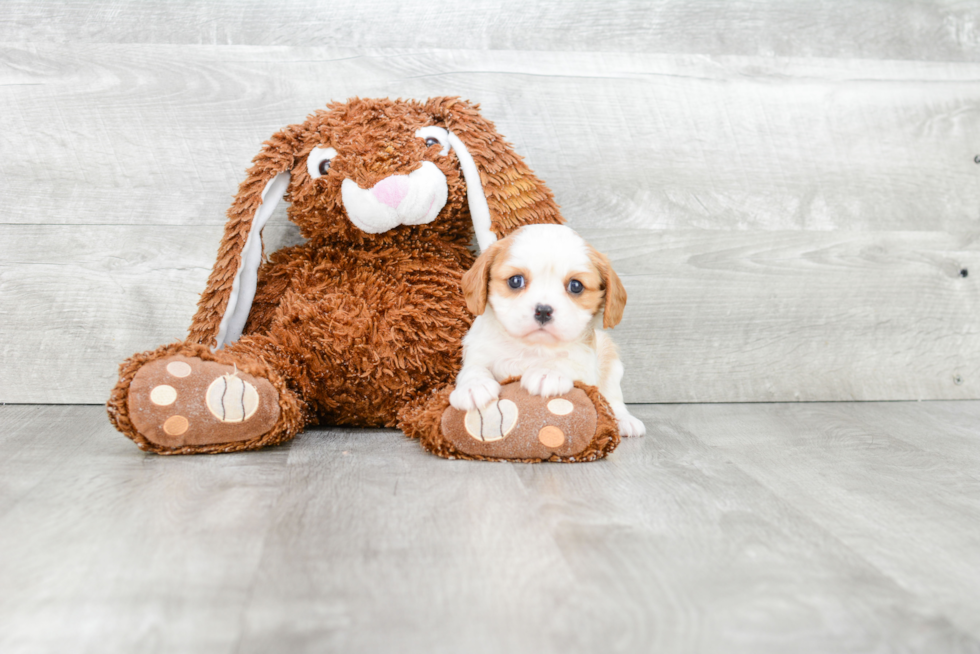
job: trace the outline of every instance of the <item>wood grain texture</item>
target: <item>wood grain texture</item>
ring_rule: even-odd
[[[963,399],[980,397],[980,331],[975,320],[980,311],[980,245],[975,235],[951,235],[923,232],[869,233],[843,232],[745,232],[621,230],[582,230],[594,247],[609,254],[630,295],[623,323],[612,332],[626,366],[624,390],[628,402],[792,401],[904,399]],[[220,238],[220,226],[24,226],[0,225],[0,240],[15,254],[0,262],[0,344],[6,371],[0,378],[0,402],[104,402],[115,380],[117,363],[133,353],[184,337]],[[280,222],[266,228],[269,248],[296,238],[296,233]]]
[[[957,442],[963,435],[962,426],[922,421],[931,411],[916,411],[906,407],[872,406],[867,414],[844,404],[841,412],[824,405],[803,406],[791,410],[779,405],[764,413],[731,406],[725,412],[708,410],[689,420],[697,413],[678,409],[676,420],[695,433],[710,447],[719,448],[732,462],[785,501],[807,515],[853,551],[858,552],[878,569],[914,594],[928,587],[939,610],[961,629],[973,634],[980,634],[980,614],[971,608],[980,598],[980,549],[978,545],[980,517],[980,470],[972,457],[962,458],[957,451]],[[875,485],[862,486],[854,481],[867,471],[873,461]],[[975,449],[980,435],[976,414],[968,413],[974,419],[969,434]],[[925,499],[938,493],[949,494],[938,504]],[[906,568],[904,563],[911,556],[921,564]],[[783,434],[778,444],[771,441],[771,433]]]
[[[738,233],[705,231],[661,232],[582,230],[596,248],[607,253],[621,273],[630,296],[624,321],[612,334],[622,350],[627,372],[622,385],[628,402],[811,401],[848,400],[975,398],[980,394],[980,381],[973,372],[980,369],[980,290],[969,271],[980,268],[980,243],[976,234],[815,232]]]
[[[631,402],[979,398],[978,362],[975,236],[980,233],[980,148],[976,140],[980,101],[980,24],[974,0],[838,3],[791,3],[756,0],[567,2],[496,0],[450,3],[284,0],[273,7],[258,1],[148,4],[129,0],[28,2],[10,0],[0,17],[0,229],[0,402],[103,402],[120,359],[182,336],[213,258],[225,212],[252,156],[267,136],[330,101],[355,96],[424,97],[457,94],[476,101],[552,189],[571,224],[614,255],[632,295],[626,323],[616,332],[627,357],[626,395]],[[274,244],[296,239],[280,208],[269,231]]]
[[[525,465],[448,461],[433,457],[393,430],[313,429],[283,447],[232,455],[167,458],[143,453],[110,428],[100,407],[0,406],[0,649],[7,654],[58,652],[421,652],[700,652],[749,653],[980,652],[977,542],[980,538],[980,471],[976,457],[960,457],[964,444],[980,439],[980,402],[634,406],[650,430],[647,438],[626,440],[605,462],[579,465]]]
[[[222,231],[221,225],[198,227],[165,227],[91,226],[86,227],[2,225],[0,239],[8,253],[0,262],[0,343],[4,372],[0,379],[0,402],[103,403],[115,382],[117,365],[134,353],[185,338],[198,299],[214,261]],[[268,247],[299,237],[295,229],[280,224],[265,227]]]
[[[369,3],[354,1],[283,0],[274,5],[258,0],[218,0],[204,4],[183,0],[149,5],[138,0],[109,1],[63,0],[36,3],[25,0],[8,0],[0,28],[0,42],[154,43],[200,45],[333,45],[342,43],[352,47],[416,47],[446,49],[461,46],[485,50],[528,50],[646,52],[958,61],[980,61],[980,34],[975,3],[968,0],[938,0],[802,3],[765,0],[624,0],[563,2],[559,0],[472,0],[463,4],[446,0],[376,0]]]
[[[451,50],[346,50],[319,48],[77,44],[69,46],[32,44],[0,50],[0,110],[6,118],[0,158],[4,205],[0,222],[23,224],[218,224],[250,160],[266,137],[331,101],[356,96],[424,97],[457,94],[482,103],[484,111],[553,190],[566,216],[579,226],[758,230],[809,229],[965,231],[980,229],[980,168],[974,163],[980,89],[980,64],[638,54]]]

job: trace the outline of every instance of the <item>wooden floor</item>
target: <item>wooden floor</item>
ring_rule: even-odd
[[[517,465],[441,461],[392,430],[313,430],[284,446],[254,453],[176,458],[146,455],[111,429],[100,406],[3,406],[0,416],[0,652],[726,652],[980,652],[980,402],[930,403],[677,405],[636,406],[650,433],[646,438],[626,442],[605,462],[580,465]]]

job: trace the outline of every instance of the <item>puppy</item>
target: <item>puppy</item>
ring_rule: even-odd
[[[461,281],[469,310],[477,316],[463,342],[463,366],[450,397],[451,406],[466,411],[485,406],[498,399],[501,379],[520,376],[522,387],[531,394],[547,397],[564,394],[572,389],[574,380],[597,386],[614,411],[622,436],[640,436],[646,432],[643,423],[630,414],[624,402],[620,384],[624,370],[614,343],[602,330],[620,323],[628,295],[606,257],[595,250],[566,225],[526,225],[486,249]]]

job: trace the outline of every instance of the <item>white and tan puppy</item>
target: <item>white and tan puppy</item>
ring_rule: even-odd
[[[596,386],[612,407],[622,436],[637,436],[645,434],[644,424],[630,414],[624,402],[620,384],[624,372],[615,344],[602,330],[620,323],[627,297],[624,287],[605,256],[595,250],[570,228],[559,225],[532,225],[523,227],[487,248],[463,278],[463,288],[468,308],[477,317],[463,341],[463,366],[449,401],[455,408],[466,411],[486,406],[498,398],[502,379],[520,376],[522,387],[532,394],[550,397],[571,391],[574,380]]]

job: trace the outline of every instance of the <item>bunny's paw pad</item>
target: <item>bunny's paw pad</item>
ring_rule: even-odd
[[[470,455],[497,459],[546,460],[559,458],[570,460],[588,448],[596,433],[597,419],[596,407],[585,392],[577,387],[557,398],[547,398],[527,393],[517,381],[503,386],[498,400],[484,407],[464,412],[452,407],[447,408],[442,416],[441,429],[443,436],[457,451]]]
[[[269,381],[238,371],[235,367],[187,356],[174,356],[149,362],[137,372],[129,389],[128,400],[130,419],[138,432],[155,444],[171,447],[217,444],[250,440],[271,430],[279,418],[278,393]]]

